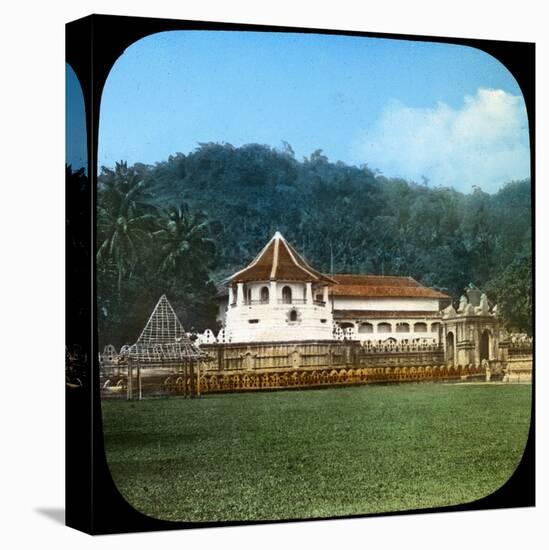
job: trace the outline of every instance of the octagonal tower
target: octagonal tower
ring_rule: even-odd
[[[225,318],[225,329],[230,342],[258,342],[324,340],[332,340],[333,320],[328,288],[337,282],[312,268],[277,231],[272,238],[252,262],[248,266],[229,277],[225,282],[229,290],[228,304]]]

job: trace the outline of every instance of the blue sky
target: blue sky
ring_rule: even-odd
[[[83,94],[79,81],[71,66],[66,64],[65,78],[66,94],[66,112],[65,121],[66,143],[66,160],[75,170],[83,167],[87,169],[87,156],[85,110]]]
[[[112,68],[102,96],[99,135],[99,165],[113,166],[116,160],[154,164],[177,152],[189,153],[201,142],[260,143],[278,147],[285,141],[290,143],[299,159],[321,148],[330,160],[359,165],[366,164],[388,176],[399,176],[420,181],[425,176],[432,185],[449,185],[468,192],[474,184],[493,192],[508,180],[529,177],[528,127],[523,99],[516,81],[500,63],[484,52],[469,47],[376,38],[253,32],[175,31],[150,36],[130,46]]]

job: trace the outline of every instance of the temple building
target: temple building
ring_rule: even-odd
[[[309,265],[283,237],[277,232],[250,264],[224,281],[228,293],[222,292],[218,319],[225,330],[225,342],[260,342],[330,340],[338,338],[377,342],[392,339],[396,341],[440,343],[443,336],[441,310],[451,302],[450,297],[436,290],[425,287],[410,277],[335,274],[326,276]]]
[[[331,278],[313,269],[277,231],[274,236],[252,262],[244,269],[234,274],[225,281],[228,288],[228,300],[222,304],[220,319],[225,329],[228,341],[235,342],[329,340],[333,339],[333,321],[332,310],[329,298],[329,288],[337,282]]]
[[[339,284],[331,286],[330,293],[333,306],[333,315],[336,326],[341,328],[347,338],[361,340],[384,341],[390,338],[398,342],[409,342],[418,341],[434,343],[440,343],[442,335],[441,310],[452,302],[448,295],[421,285],[411,277],[393,276],[335,274],[331,277]]]

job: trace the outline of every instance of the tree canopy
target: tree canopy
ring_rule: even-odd
[[[150,305],[165,291],[180,308],[183,322],[198,328],[215,327],[215,282],[245,266],[278,229],[318,269],[325,272],[408,275],[429,286],[447,292],[457,300],[468,282],[490,292],[491,300],[503,303],[507,322],[523,330],[531,330],[531,300],[517,300],[509,296],[531,296],[531,193],[529,180],[508,182],[497,193],[489,194],[475,186],[468,195],[424,180],[420,183],[385,177],[366,166],[349,166],[340,162],[332,163],[318,150],[299,161],[287,142],[280,149],[256,144],[235,147],[229,144],[203,143],[188,155],[178,153],[153,166],[139,163],[129,167],[123,162],[102,171],[98,189],[98,288],[110,339],[122,316],[139,315],[132,304],[136,301]],[[522,278],[520,291],[512,284],[516,277]],[[124,315],[114,304],[124,304]]]

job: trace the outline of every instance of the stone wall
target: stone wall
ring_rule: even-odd
[[[444,352],[442,347],[433,345],[401,346],[364,346],[356,341],[331,341],[277,342],[241,344],[236,343],[216,344],[202,344],[201,349],[207,352],[212,359],[206,368],[209,371],[257,371],[277,369],[330,368],[352,367],[356,368],[439,365],[444,363]]]
[[[345,366],[352,363],[358,344],[354,342],[341,342],[330,340],[332,341],[273,342],[241,344],[237,343],[215,344],[205,344],[200,347],[214,359],[208,365],[207,370],[226,371],[277,369],[284,369],[306,367],[314,367],[318,368],[334,366]]]
[[[241,344],[232,343],[202,345],[201,349],[207,352],[213,359],[202,370],[200,385],[202,393],[288,388],[297,388],[375,383],[439,380],[485,379],[485,369],[480,366],[453,367],[444,365],[444,352],[442,346],[431,345],[401,346],[396,345],[376,346],[365,346],[356,341],[308,341],[302,342],[280,342]]]
[[[531,349],[518,350],[510,348],[508,351],[508,356],[505,368],[505,374],[503,380],[507,382],[532,382],[533,360],[533,355]]]
[[[503,380],[506,382],[532,382],[532,359],[517,360],[515,359],[508,361],[507,366]]]
[[[512,335],[506,347],[506,357],[505,372],[503,380],[507,382],[531,382],[533,370],[533,339],[525,336],[519,337]]]
[[[508,361],[484,360],[479,364],[455,365],[445,362],[443,346],[414,344],[407,345],[397,344],[364,345],[357,341],[328,341],[274,342],[245,344],[231,343],[202,344],[200,349],[209,355],[210,360],[188,366],[148,369],[134,369],[134,373],[112,361],[107,365],[108,349],[101,370],[101,393],[104,398],[125,398],[131,394],[135,398],[159,396],[172,394],[190,396],[205,393],[283,389],[376,383],[394,383],[440,381],[483,381],[530,382],[532,375],[532,352],[527,349],[510,348]]]

